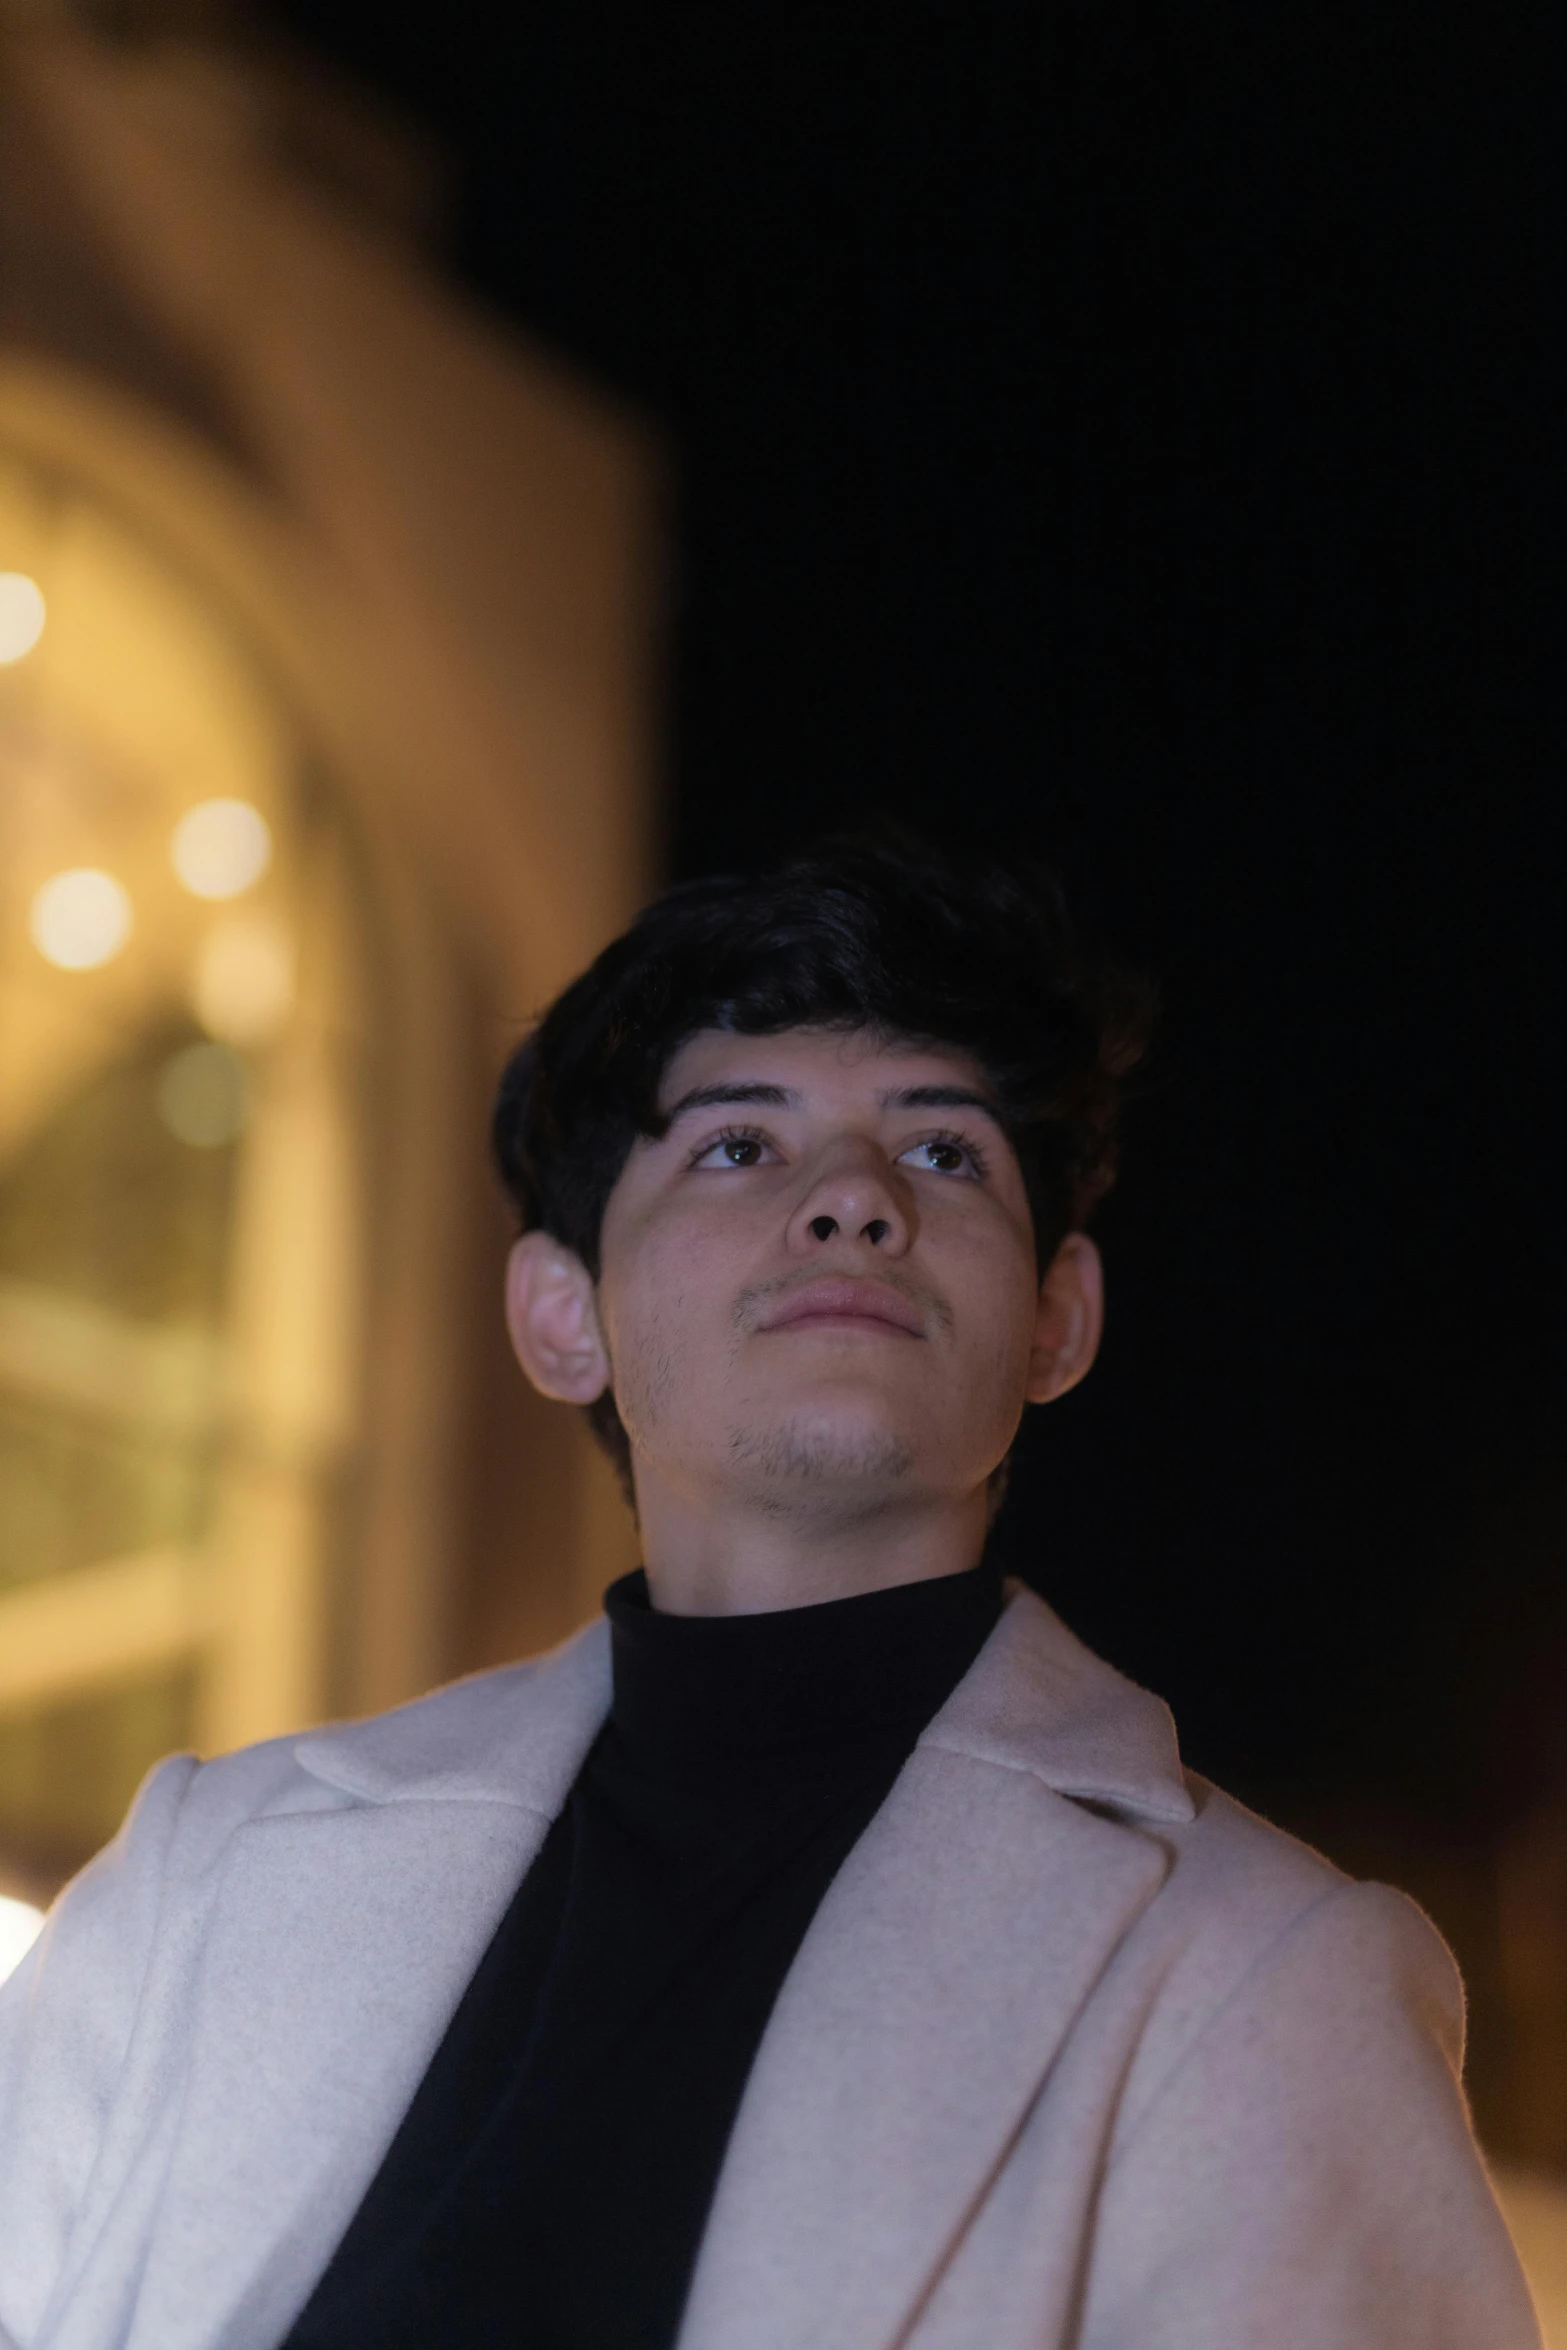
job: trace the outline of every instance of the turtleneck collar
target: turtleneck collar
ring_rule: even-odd
[[[612,1584],[604,1599],[611,1632],[613,1695],[611,1721],[629,1757],[664,1767],[698,1766],[805,1749],[823,1751],[885,1743],[910,1745],[969,1669],[1001,1614],[1000,1570],[983,1563],[967,1572],[778,1612],[717,1617],[672,1616],[653,1610],[642,1570]]]

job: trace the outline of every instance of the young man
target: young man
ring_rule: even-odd
[[[560,999],[508,1071],[496,1116],[500,1159],[521,1213],[507,1306],[521,1361],[544,1392],[587,1409],[629,1475],[647,1563],[566,1648],[373,1721],[154,1774],[116,1845],[76,1883],[0,2005],[0,2343],[4,2350],[631,2350],[1531,2350],[1539,2338],[1472,2140],[1458,2083],[1461,1993],[1439,1938],[1401,1895],[1355,1884],[1181,1769],[1169,1717],[983,1562],[990,1508],[1025,1402],[1049,1403],[1090,1368],[1102,1321],[1100,1262],[1082,1224],[1112,1172],[1116,1083],[1136,1041],[1047,904],[886,851],[844,849],[747,885],[708,883],[666,897]]]

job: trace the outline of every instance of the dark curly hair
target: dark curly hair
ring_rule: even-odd
[[[1114,1178],[1122,1080],[1144,1050],[1152,1006],[1147,986],[1078,952],[1058,887],[1047,874],[960,869],[911,844],[847,840],[822,846],[760,876],[706,878],[669,890],[560,995],[506,1065],[492,1118],[494,1154],[523,1231],[541,1227],[576,1253],[596,1280],[604,1209],[637,1137],[662,1133],[657,1091],[672,1056],[699,1030],[761,1035],[802,1027],[852,1030],[965,1052],[985,1071],[1026,1185],[1041,1268],[1069,1230],[1080,1227]],[[588,1409],[594,1429],[627,1479],[630,1449],[610,1394]]]

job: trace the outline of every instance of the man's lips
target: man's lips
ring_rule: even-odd
[[[918,1337],[925,1335],[924,1318],[912,1300],[888,1284],[873,1278],[832,1277],[814,1280],[780,1298],[759,1327],[764,1331],[809,1324],[876,1324]]]

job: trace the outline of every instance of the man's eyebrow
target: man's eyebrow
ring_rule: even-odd
[[[800,1096],[794,1091],[775,1084],[756,1081],[727,1081],[692,1089],[679,1098],[663,1115],[663,1123],[666,1129],[688,1112],[722,1106],[761,1106],[779,1108],[796,1108],[800,1106]]]
[[[946,1109],[977,1108],[999,1123],[1001,1114],[995,1098],[988,1093],[971,1087],[933,1084],[894,1089],[880,1095],[880,1106],[885,1109]]]

